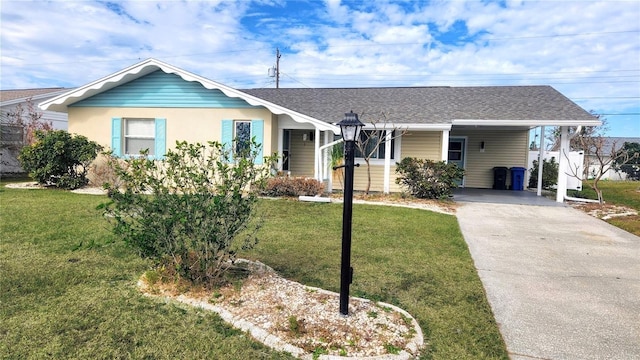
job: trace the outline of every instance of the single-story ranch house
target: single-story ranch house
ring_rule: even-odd
[[[278,169],[296,176],[312,177],[327,182],[330,188],[339,188],[332,181],[329,153],[340,133],[337,123],[350,111],[356,112],[369,130],[374,122],[390,135],[393,128],[406,130],[405,134],[383,144],[372,161],[372,191],[393,192],[401,190],[395,182],[395,163],[407,156],[456,162],[466,170],[461,186],[473,188],[494,188],[494,167],[526,167],[528,154],[530,129],[540,126],[562,126],[565,148],[568,152],[568,126],[600,126],[600,121],[550,86],[428,87],[366,88],[280,88],[239,90],[210,80],[155,59],[148,59],[122,70],[41,103],[41,109],[68,112],[68,132],[84,135],[110,149],[117,155],[137,154],[140,149],[149,148],[152,155],[160,157],[177,141],[202,142],[214,140],[229,143],[237,136],[254,136],[263,146],[264,154],[278,153],[279,157]],[[362,167],[356,172],[355,189],[365,189],[367,171]]]

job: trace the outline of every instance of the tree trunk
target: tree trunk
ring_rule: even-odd
[[[365,160],[367,167],[367,183],[365,191],[365,194],[368,195],[370,190],[371,179],[370,162],[368,158],[365,158]]]

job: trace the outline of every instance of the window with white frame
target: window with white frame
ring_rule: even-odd
[[[139,155],[142,150],[148,149],[148,155],[153,157],[155,148],[155,119],[137,118],[128,118],[124,120],[124,154],[129,155]]]
[[[235,153],[239,154],[246,154],[250,151],[251,145],[251,121],[235,121],[234,124]]]
[[[386,144],[385,143],[384,138],[386,131],[384,130],[362,130],[360,134],[360,144],[366,147],[361,152],[359,147],[356,147],[356,158],[364,158],[363,154],[371,154],[370,159],[385,159]],[[391,134],[391,150],[390,159],[394,159],[395,149],[394,131]],[[377,149],[374,148],[378,145]]]

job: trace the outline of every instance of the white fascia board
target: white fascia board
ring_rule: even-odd
[[[317,128],[324,131],[330,130],[339,135],[339,127],[333,125],[296,112],[245,93],[241,91],[181,69],[155,59],[148,59],[144,61],[134,65],[108,76],[102,78],[72,91],[63,94],[40,104],[40,108],[44,110],[53,110],[66,112],[66,108],[70,104],[117,86],[123,81],[127,82],[148,74],[159,69],[166,73],[176,74],[186,81],[194,81],[199,83],[207,89],[216,89],[221,91],[227,96],[235,98],[241,98],[251,105],[256,106],[262,106],[268,109],[273,113],[277,115],[286,114],[290,115],[292,119],[298,122],[311,123]]]
[[[595,118],[592,120],[560,120],[562,119],[554,120],[491,120],[469,119],[456,119],[452,120],[452,125],[477,126],[525,126],[529,127],[546,126],[598,126],[603,125],[601,121]]]
[[[375,126],[371,123],[365,123],[363,129],[376,129],[383,130],[388,129],[411,130],[436,131],[451,130],[451,124],[429,124],[407,123],[395,124],[391,123],[383,124],[375,124]]]
[[[49,100],[40,103],[39,106],[42,110],[47,110],[63,112],[67,112],[67,106],[71,104],[105,91],[117,86],[123,82],[127,82],[143,76],[157,70],[161,66],[158,66],[158,61],[154,59],[148,59],[134,65],[75,89],[62,94]]]

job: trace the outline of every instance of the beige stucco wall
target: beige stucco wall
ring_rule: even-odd
[[[277,151],[277,126],[270,111],[266,109],[248,109],[186,108],[102,108],[94,107],[78,108],[70,107],[69,112],[68,132],[83,135],[107,148],[111,147],[111,119],[115,117],[126,118],[166,118],[166,134],[167,148],[172,148],[177,141],[199,142],[216,141],[221,141],[221,123],[222,119],[245,120],[264,120],[264,154],[267,155]]]
[[[466,153],[464,186],[472,188],[493,188],[493,167],[501,166],[508,167],[527,167],[528,145],[528,130],[465,130],[463,131],[451,131],[450,137],[466,137]],[[479,151],[483,140],[485,143],[485,148],[484,152]],[[511,185],[510,173],[507,178],[507,185]]]

